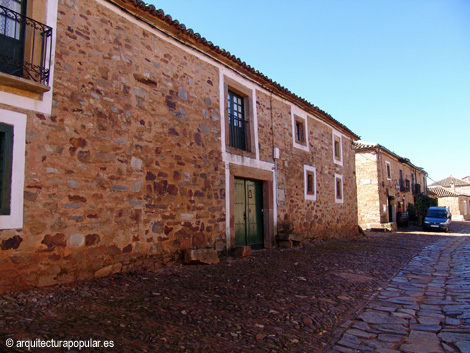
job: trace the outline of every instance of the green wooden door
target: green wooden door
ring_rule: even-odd
[[[263,229],[262,193],[262,182],[260,181],[241,179],[235,178],[235,200],[234,204],[235,208],[235,246],[243,246],[247,245],[256,248],[262,248],[264,244]]]

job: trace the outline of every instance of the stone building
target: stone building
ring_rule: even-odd
[[[428,174],[422,169],[412,164],[409,159],[401,157],[379,144],[357,141],[355,145],[356,151],[356,177],[358,201],[358,213],[359,225],[365,229],[383,228],[394,229],[396,225],[398,211],[407,211],[409,203],[414,205],[414,195],[427,192],[426,178]]]
[[[459,221],[470,220],[470,183],[467,178],[459,179],[451,176],[434,183],[429,186],[430,194],[438,199],[438,205],[448,207],[450,208],[452,216],[452,220]]]
[[[42,0],[47,6],[46,22],[52,27],[51,73],[48,84],[42,84],[45,93],[23,93],[16,87],[1,95],[0,109],[12,111],[12,119],[22,115],[22,135],[15,130],[15,140],[26,146],[26,153],[13,158],[25,183],[12,189],[12,215],[23,214],[10,226],[2,220],[0,235],[0,291],[63,283],[141,268],[153,268],[180,261],[182,252],[189,249],[211,249],[225,253],[237,246],[273,248],[277,232],[286,231],[315,238],[345,237],[357,234],[357,206],[353,141],[359,137],[321,109],[297,96],[232,55],[152,6],[133,0]],[[12,80],[12,74],[2,70],[2,80]]]

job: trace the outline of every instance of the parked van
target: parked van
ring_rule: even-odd
[[[448,231],[451,223],[451,213],[449,208],[443,207],[430,207],[424,221],[423,226],[423,230],[441,230]]]

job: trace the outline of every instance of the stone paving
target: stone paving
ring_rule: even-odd
[[[405,231],[390,233],[369,233],[364,237],[346,240],[331,240],[305,244],[299,248],[254,251],[251,257],[240,259],[224,258],[219,265],[166,267],[154,272],[125,273],[89,281],[0,295],[0,352],[142,353],[147,352],[210,353],[235,352],[352,352],[359,351],[398,352],[468,351],[467,340],[469,322],[467,265],[461,259],[469,256],[469,240],[454,232],[470,233],[470,222],[454,222],[451,233],[424,233],[411,227]],[[38,340],[113,341],[113,349],[35,349],[18,348],[18,341]],[[350,322],[345,335],[339,336],[345,322]],[[12,347],[7,345],[11,339],[16,344]]]
[[[381,289],[355,319],[346,324],[346,330],[327,352],[377,352],[381,353],[404,352],[429,353],[438,352],[470,352],[470,236],[455,237],[446,237],[434,244],[427,246],[404,267],[385,288]],[[458,233],[470,233],[466,227]]]

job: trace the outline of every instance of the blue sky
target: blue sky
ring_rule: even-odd
[[[215,44],[227,50],[272,79],[330,114],[368,142],[377,142],[426,170],[432,180],[437,181],[451,175],[461,178],[470,174],[470,0],[395,0],[391,1],[365,0],[258,0],[220,1],[212,0],[146,0]]]

